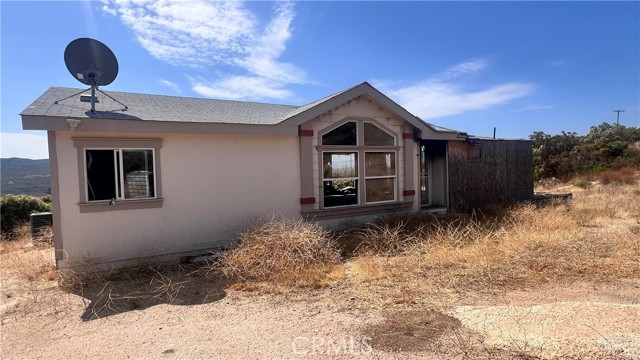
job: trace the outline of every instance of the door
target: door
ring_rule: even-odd
[[[431,163],[430,158],[427,153],[425,145],[421,145],[420,150],[420,186],[421,206],[427,206],[431,205],[431,198],[430,194],[431,190],[430,178],[430,171]]]

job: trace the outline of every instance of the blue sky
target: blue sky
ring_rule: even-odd
[[[117,79],[104,90],[243,100],[299,105],[305,104],[367,80],[412,113],[432,123],[482,136],[491,136],[495,126],[499,137],[525,138],[536,130],[554,134],[564,130],[585,134],[593,124],[616,121],[615,109],[624,109],[619,121],[626,126],[640,126],[640,2],[219,2],[195,1],[133,2],[119,1],[1,1],[1,107],[2,157],[47,158],[46,137],[43,132],[22,132],[19,113],[50,86],[84,87],[68,73],[62,57],[67,44],[78,37],[92,37],[108,45],[118,57],[120,72]]]

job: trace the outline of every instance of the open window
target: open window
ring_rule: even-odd
[[[321,146],[323,200],[322,205],[326,208],[397,201],[397,194],[396,137],[373,122],[361,120],[355,120],[346,122],[333,129],[328,131],[321,136]]]
[[[155,198],[155,175],[154,149],[85,149],[86,187],[87,201],[143,199]]]
[[[163,139],[111,138],[76,137],[72,139],[77,151],[80,199],[78,204],[81,212],[94,212],[162,207],[163,200],[161,184],[160,153]]]

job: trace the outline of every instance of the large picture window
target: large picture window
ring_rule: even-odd
[[[88,201],[141,199],[156,198],[156,193],[154,149],[121,149],[85,149],[86,191]]]
[[[324,208],[395,201],[396,197],[396,140],[394,136],[372,122],[359,121],[349,121],[327,132],[321,136],[322,160],[323,204]]]

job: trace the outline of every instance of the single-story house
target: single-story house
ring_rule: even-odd
[[[114,267],[144,258],[173,254],[194,254],[216,248],[228,242],[253,217],[276,213],[289,218],[306,218],[323,223],[337,222],[355,217],[377,216],[397,212],[437,211],[464,212],[493,203],[508,203],[531,199],[533,195],[532,150],[530,141],[481,139],[423,122],[366,82],[303,106],[298,106],[115,92],[108,92],[116,101],[97,92],[96,111],[91,112],[90,95],[71,96],[80,89],[51,87],[21,113],[24,130],[47,130],[51,172],[56,260],[59,268],[85,264],[102,264]]]

